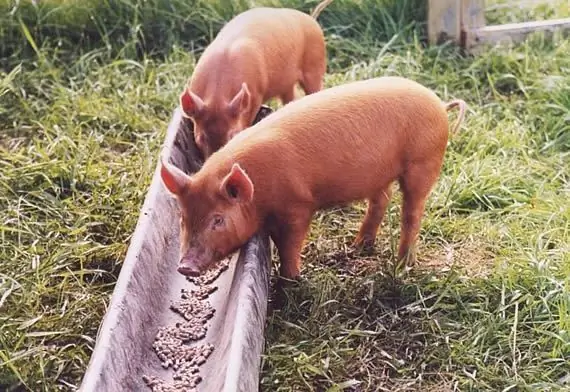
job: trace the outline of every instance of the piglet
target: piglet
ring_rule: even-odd
[[[324,74],[326,70],[326,50],[323,32],[316,19],[320,13],[332,0],[325,0],[309,15],[295,9],[262,7],[253,8],[238,15],[228,22],[202,54],[185,91],[179,96],[183,115],[193,121],[195,141],[205,160],[237,133],[250,126],[262,104],[273,98],[279,98],[285,104],[295,99],[295,87],[299,82],[306,94],[311,94],[322,89]]]
[[[415,260],[414,244],[418,234],[426,200],[439,176],[448,140],[449,126],[447,110],[459,106],[459,114],[454,133],[464,119],[466,104],[462,99],[444,103],[429,89],[411,80],[400,77],[382,77],[341,85],[295,100],[235,137],[209,158],[198,172],[189,176],[162,159],[161,174],[164,185],[178,200],[181,211],[181,227],[179,272],[185,275],[197,275],[243,246],[262,226],[266,228],[278,250],[280,259],[280,276],[294,280],[300,275],[300,253],[314,213],[319,210],[364,199],[368,199],[368,209],[354,242],[357,247],[373,245],[392,193],[391,184],[398,180],[403,197],[403,203],[398,257],[412,264]]]

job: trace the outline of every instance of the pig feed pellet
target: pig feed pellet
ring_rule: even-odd
[[[206,297],[199,298],[191,291],[189,294],[187,291],[183,290],[181,295],[182,299],[174,304],[170,306],[171,309],[182,316],[188,321],[197,325],[204,324],[213,316],[215,311],[207,302],[203,302]],[[203,294],[202,292],[197,294]]]
[[[199,374],[199,366],[203,365],[214,350],[213,345],[209,344],[189,346],[185,343],[202,339],[206,336],[207,329],[206,325],[208,320],[214,316],[215,310],[206,299],[218,288],[211,285],[223,272],[229,268],[229,259],[220,263],[200,277],[189,279],[198,287],[192,290],[181,289],[181,299],[170,305],[170,309],[180,315],[184,319],[171,325],[159,328],[152,347],[161,362],[161,366],[166,369],[171,368],[175,371],[173,377],[173,382],[168,382],[154,376],[143,376],[143,381],[154,392],[178,392],[182,391],[193,392],[197,391],[197,385],[203,380]]]
[[[164,368],[167,368],[171,366],[176,370],[180,364],[186,362],[200,366],[205,361],[200,361],[201,358],[208,357],[213,350],[213,346],[209,345],[195,346],[193,347],[184,345],[185,341],[177,336],[169,335],[163,332],[167,331],[169,332],[172,330],[162,330],[157,337],[153,345],[153,347]],[[176,335],[180,334],[174,330],[172,332]]]
[[[143,379],[147,386],[150,387],[153,392],[178,392],[182,391],[187,392],[197,392],[196,387],[201,380],[200,376],[196,375],[192,375],[191,377],[186,378],[183,380],[177,380],[172,383],[168,383],[163,380],[153,376],[152,377],[144,376],[143,375]]]
[[[190,290],[192,296],[193,296],[198,299],[203,300],[207,299],[208,298],[210,294],[217,290],[217,287],[204,284],[204,286],[198,287],[200,288],[194,290]],[[181,290],[182,298],[184,298],[184,296],[188,296],[188,290],[184,289]]]

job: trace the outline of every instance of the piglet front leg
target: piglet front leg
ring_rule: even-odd
[[[301,210],[284,217],[280,217],[275,223],[271,236],[278,250],[280,261],[280,272],[281,278],[292,280],[296,280],[300,277],[301,256],[301,252],[305,238],[309,230],[312,217],[312,213],[305,210]]]

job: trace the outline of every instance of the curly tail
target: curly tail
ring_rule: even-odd
[[[459,107],[459,113],[458,118],[454,127],[453,128],[452,133],[456,133],[464,119],[467,106],[466,102],[460,99],[456,99],[449,102],[445,104],[445,108],[447,112],[448,111],[456,107]]]
[[[320,14],[333,0],[324,0],[316,6],[314,10],[312,11],[311,16],[315,19],[317,19]]]

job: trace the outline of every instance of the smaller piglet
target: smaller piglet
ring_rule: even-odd
[[[399,77],[382,77],[340,85],[296,100],[239,134],[209,158],[198,172],[190,177],[163,159],[161,167],[162,180],[168,190],[177,197],[181,211],[180,259],[178,271],[185,275],[196,275],[240,248],[263,226],[267,229],[279,252],[281,277],[295,279],[300,273],[300,252],[313,215],[318,210],[363,199],[368,199],[368,209],[355,240],[356,246],[373,245],[392,193],[391,184],[398,180],[403,197],[401,229],[398,257],[412,262],[416,259],[411,251],[418,234],[426,200],[440,173],[448,140],[449,127],[447,111],[455,106],[460,108],[455,131],[463,121],[466,105],[461,99],[444,104],[433,91],[411,80]]]
[[[250,126],[262,104],[277,96],[285,104],[295,99],[295,88],[298,81],[307,95],[322,89],[326,65],[326,50],[323,32],[316,20],[319,14],[333,0],[325,0],[309,15],[295,9],[262,7],[253,8],[238,15],[227,23],[203,53],[197,63],[190,81],[180,98],[183,115],[193,121],[195,140],[205,160],[237,133]]]

